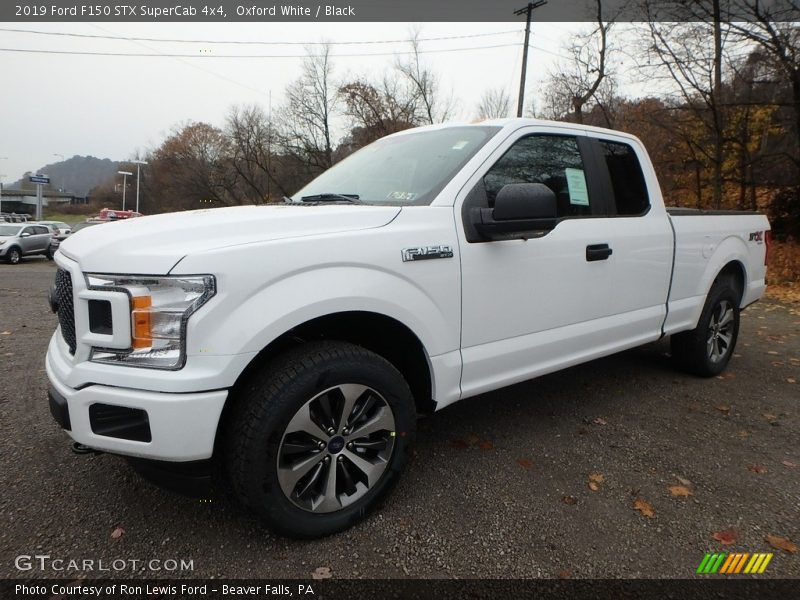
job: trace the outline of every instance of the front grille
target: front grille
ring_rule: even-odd
[[[70,273],[62,269],[58,269],[56,273],[55,284],[55,299],[57,303],[57,312],[62,334],[69,347],[70,353],[74,355],[76,348],[76,337],[72,283]]]

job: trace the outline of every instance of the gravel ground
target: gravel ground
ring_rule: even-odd
[[[744,312],[738,351],[724,376],[704,381],[672,370],[666,342],[657,343],[465,401],[421,421],[414,461],[383,508],[353,530],[322,540],[302,543],[278,538],[226,498],[190,499],[159,490],[139,478],[123,460],[109,455],[78,456],[69,451],[68,437],[55,425],[47,409],[44,352],[57,321],[47,308],[46,295],[54,273],[53,263],[31,258],[18,266],[0,265],[0,452],[3,458],[0,473],[0,577],[75,576],[50,570],[19,572],[14,565],[17,555],[49,554],[52,558],[104,560],[193,559],[194,570],[181,575],[200,577],[308,577],[317,567],[329,568],[334,577],[446,577],[517,578],[542,577],[690,577],[707,551],[776,552],[766,576],[800,578],[799,554],[773,549],[765,539],[772,534],[800,544],[800,380],[800,305],[762,302]],[[728,546],[712,536],[731,528],[731,538]],[[692,495],[674,496],[669,486],[684,486]],[[176,574],[145,571],[146,576]]]

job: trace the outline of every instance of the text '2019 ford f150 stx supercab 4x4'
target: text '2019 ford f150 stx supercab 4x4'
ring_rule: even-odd
[[[735,349],[740,311],[764,293],[769,224],[762,214],[667,210],[645,147],[629,134],[577,125],[517,119],[466,125],[442,125],[404,131],[371,144],[329,169],[282,205],[247,206],[152,216],[109,224],[72,235],[55,255],[58,269],[50,300],[60,324],[50,343],[46,359],[52,414],[76,442],[100,450],[162,463],[213,462],[237,497],[282,534],[311,537],[342,530],[360,520],[389,490],[407,461],[417,416],[472,396],[669,336],[675,362],[701,377],[721,373]]]

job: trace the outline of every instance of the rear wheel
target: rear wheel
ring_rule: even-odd
[[[740,312],[739,308],[740,292],[734,280],[729,277],[721,277],[712,285],[696,329],[673,335],[671,340],[672,357],[681,368],[697,375],[708,377],[720,374],[727,366],[733,354],[738,336]]]
[[[247,506],[263,517],[275,532],[296,537],[319,537],[345,529],[362,520],[392,488],[407,460],[415,426],[414,403],[408,386],[398,371],[380,356],[352,344],[340,342],[307,343],[277,361],[263,373],[256,376],[241,391],[228,424],[227,435],[226,469],[237,497]]]

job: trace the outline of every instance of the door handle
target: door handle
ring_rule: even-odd
[[[590,262],[593,261],[606,260],[612,255],[613,251],[606,242],[603,244],[594,244],[586,246],[586,261]]]

